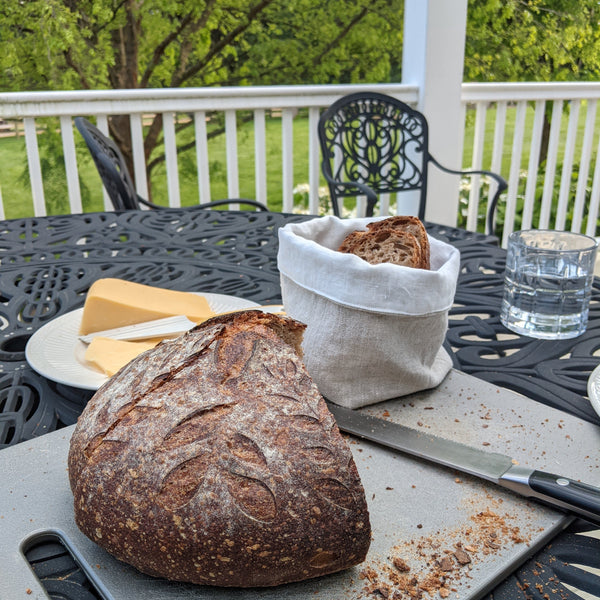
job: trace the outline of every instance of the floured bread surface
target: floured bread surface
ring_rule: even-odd
[[[90,401],[77,423],[71,442],[68,465],[77,525],[85,534],[116,557],[149,574],[182,581],[222,586],[271,586],[306,579],[338,571],[362,562],[368,552],[371,531],[364,492],[350,451],[298,354],[304,325],[291,319],[254,310],[213,318],[172,342],[165,342],[139,356],[104,385]]]

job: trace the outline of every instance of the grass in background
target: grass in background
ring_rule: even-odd
[[[0,189],[7,219],[34,215],[28,174],[24,137],[0,137]],[[70,213],[60,137],[55,125],[51,125],[39,138],[46,201],[48,214]],[[282,210],[282,148],[281,118],[266,116],[267,203],[272,210]],[[99,211],[104,209],[101,181],[87,149],[79,134],[75,129],[78,167],[84,212]],[[239,181],[239,197],[255,199],[254,129],[252,121],[240,124],[237,134]],[[209,164],[212,200],[228,198],[225,135],[209,140]],[[308,119],[305,111],[300,111],[293,123],[294,186],[308,182]],[[184,207],[199,203],[196,161],[196,150],[193,148],[178,155],[180,197]],[[509,107],[506,120],[501,173],[508,179],[510,172],[516,107]],[[163,162],[153,171],[151,180],[152,200],[160,204],[168,204],[166,168]],[[526,183],[534,110],[531,104],[527,109],[526,125],[520,168],[523,173],[519,193]],[[487,111],[483,168],[490,168],[496,111],[493,107]],[[474,132],[475,110],[469,110],[466,124],[463,163],[465,168],[470,167]],[[564,111],[555,183],[555,196],[558,192],[569,112]],[[585,123],[586,106],[583,102],[580,111],[574,165],[579,163]],[[183,144],[193,140],[193,127],[178,133],[178,143]],[[595,154],[600,133],[598,126],[592,145]],[[214,121],[208,123],[208,131],[219,124]]]
[[[33,215],[33,204],[27,175],[23,171],[23,165],[27,162],[24,137],[0,137],[0,191],[4,207],[5,218],[19,218]]]
[[[517,205],[514,228],[520,228],[525,199],[527,183],[535,173],[528,173],[535,110],[534,103],[528,103],[526,112],[525,128],[518,171],[518,183],[515,191]],[[572,168],[565,222],[565,227],[570,228],[574,210],[575,197],[585,131],[588,105],[586,101],[582,101],[579,110],[572,163]],[[559,141],[554,177],[550,226],[554,226],[557,212],[559,191],[561,184],[562,171],[565,160],[565,147],[570,115],[570,106],[565,102],[561,119]],[[507,109],[502,152],[502,166],[500,172],[508,181],[511,175],[516,114],[516,106]],[[486,115],[482,169],[491,169],[496,113],[495,107],[488,110]],[[596,115],[591,147],[592,151],[589,167],[586,195],[586,205],[590,202],[592,180],[600,135],[600,110]],[[475,109],[468,112],[465,134],[463,161],[464,168],[471,168],[474,132]],[[532,223],[534,227],[540,226],[539,221],[546,166],[543,162],[538,165],[535,192],[535,202]],[[462,189],[459,225],[463,226],[466,221],[466,208],[468,200],[468,186]],[[500,201],[497,220],[501,228],[504,218],[504,204]],[[479,221],[482,232],[485,216],[485,202],[479,208]],[[587,224],[587,210],[584,210],[583,229]]]
[[[510,174],[516,116],[516,107],[509,107],[507,110],[502,153],[502,166],[500,172],[507,180]],[[489,109],[486,114],[485,131],[485,138],[482,168],[487,169],[491,167],[496,116],[496,107]],[[531,146],[534,115],[534,105],[529,103],[526,111],[525,128],[520,165],[520,170],[528,170],[529,156]],[[470,109],[467,115],[464,139],[463,168],[469,168],[472,163],[472,158],[475,118],[475,109]],[[582,102],[578,117],[578,124],[574,157],[574,164],[578,164],[582,149],[587,107],[587,102]],[[562,113],[560,138],[557,165],[562,165],[569,118],[569,112],[566,108]],[[595,153],[600,135],[600,109],[596,116],[596,123],[592,145]]]
[[[267,202],[270,210],[281,211],[283,194],[283,173],[281,119],[267,116],[265,125],[266,155]],[[256,199],[255,156],[254,151],[255,139],[253,122],[246,122],[239,125],[237,133],[239,198]],[[208,140],[209,172],[211,187],[211,200],[226,199],[230,197],[227,182],[227,160],[224,134]],[[178,155],[180,195],[184,206],[198,204],[200,200],[197,172],[196,150],[193,148]],[[294,185],[308,181],[308,118],[303,115],[293,120]],[[161,204],[168,204],[166,167],[163,162],[152,174],[152,200]],[[178,135],[178,143],[186,143],[193,140],[193,129],[189,128]],[[208,123],[209,133],[212,125]],[[157,152],[163,152],[160,147]]]
[[[3,166],[0,175],[0,188],[5,209],[5,218],[19,218],[34,215],[32,196],[30,188],[24,136],[0,138],[0,162]],[[51,133],[47,131],[39,135],[38,142],[41,158],[47,214],[61,214],[70,213],[64,164],[61,149],[56,147],[56,141]],[[266,118],[267,201],[270,209],[277,211],[282,209],[282,159],[281,118]],[[104,210],[103,189],[100,177],[84,142],[75,129],[76,151],[83,210],[89,212]],[[240,197],[255,199],[254,129],[252,122],[240,125],[237,135]],[[221,135],[208,141],[210,165],[211,200],[228,199],[225,136]],[[195,147],[178,155],[180,197],[183,207],[200,203]],[[308,118],[299,118],[294,121],[293,128],[294,160],[294,181],[300,183],[308,181]],[[152,200],[159,204],[168,205],[166,165],[160,162],[151,175]],[[183,144],[193,139],[193,129],[189,128],[178,135],[178,143]],[[159,146],[155,154],[163,151]]]

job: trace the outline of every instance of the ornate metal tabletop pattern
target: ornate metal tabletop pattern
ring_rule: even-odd
[[[281,301],[277,261],[277,229],[289,222],[305,220],[307,216],[252,212],[211,211],[199,209],[171,209],[22,219],[0,222],[0,448],[28,439],[74,422],[92,393],[51,382],[32,371],[25,361],[25,345],[35,330],[56,317],[82,306],[90,284],[102,277],[116,277],[173,289],[214,292],[246,298],[266,305]],[[499,321],[505,254],[493,238],[428,223],[429,233],[455,245],[461,251],[461,271],[446,343],[457,368],[600,425],[600,420],[586,396],[587,377],[600,361],[600,282],[595,283],[587,333],[574,340],[551,342],[521,337],[508,332]],[[571,528],[554,546],[553,556],[567,556],[583,543]],[[508,580],[493,597],[512,598],[516,586]],[[581,573],[574,567],[562,574],[563,579],[578,579]],[[525,597],[542,598],[546,592],[529,588]],[[533,576],[535,565],[520,570],[516,577]]]

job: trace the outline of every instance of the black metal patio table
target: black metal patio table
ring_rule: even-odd
[[[52,382],[33,371],[25,360],[25,345],[33,333],[49,321],[82,306],[88,287],[101,277],[116,277],[171,289],[213,292],[241,297],[266,305],[281,302],[277,263],[277,230],[289,222],[305,220],[308,216],[256,212],[212,211],[200,209],[166,209],[19,219],[0,222],[0,449],[74,423],[93,392]],[[578,338],[556,342],[542,341],[510,334],[499,321],[505,254],[493,237],[427,223],[429,233],[460,248],[461,270],[446,342],[456,368],[600,426],[600,420],[587,397],[587,378],[600,361],[600,281],[595,282],[587,332]],[[542,550],[495,590],[488,598],[576,598],[563,583],[600,596],[600,578],[571,565],[579,555],[600,557],[600,540],[576,534],[595,528],[582,520],[576,520],[546,548]],[[79,581],[81,598],[95,598],[82,577]],[[43,548],[38,550],[51,565],[56,548]],[[543,579],[539,576],[540,564],[546,569]],[[44,577],[58,579],[51,569]]]

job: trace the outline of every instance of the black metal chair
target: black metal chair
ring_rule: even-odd
[[[460,171],[443,167],[428,151],[428,124],[424,115],[399,100],[383,94],[366,92],[350,94],[339,99],[321,114],[318,125],[318,131],[322,154],[322,172],[328,184],[334,214],[340,216],[339,199],[364,195],[367,201],[366,215],[371,217],[379,194],[415,190],[419,192],[418,217],[424,220],[428,177],[428,167],[430,162],[445,172],[458,175],[487,175],[496,181],[497,188],[488,206],[486,217],[487,232],[492,234],[496,208],[500,195],[507,187],[507,183],[500,175],[487,171]]]
[[[139,209],[143,206],[155,209],[161,209],[166,207],[151,202],[143,198],[137,193],[123,156],[115,142],[104,134],[88,120],[82,117],[75,117],[75,124],[87,144],[104,186],[111,200],[115,210],[132,210]],[[226,200],[218,200],[197,205],[201,208],[217,207],[232,204],[240,204],[252,206],[262,211],[269,211],[263,203],[248,199],[228,199]]]

